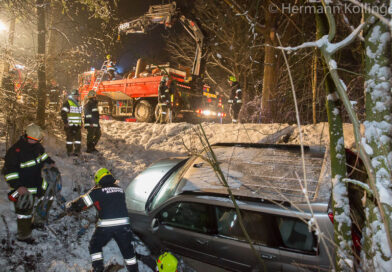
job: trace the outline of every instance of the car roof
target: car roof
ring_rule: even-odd
[[[331,180],[329,154],[324,146],[304,146],[304,154],[306,182],[303,173],[303,165],[301,157],[301,145],[239,144],[224,143],[211,146],[219,162],[220,167],[234,196],[292,203],[306,203],[305,191],[311,203],[328,203],[331,195]],[[178,194],[194,193],[201,194],[228,195],[226,187],[221,183],[212,167],[200,156],[194,156],[187,164],[187,168],[177,189]],[[202,156],[207,155],[203,152]]]

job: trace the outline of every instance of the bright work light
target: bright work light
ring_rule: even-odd
[[[2,31],[6,31],[7,30],[7,26],[1,21],[0,22],[0,33]]]

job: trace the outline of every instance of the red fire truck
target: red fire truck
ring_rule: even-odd
[[[219,119],[225,116],[221,108],[222,103],[210,87],[202,83],[200,76],[203,42],[204,36],[196,23],[184,17],[179,15],[175,2],[164,5],[152,5],[146,14],[134,20],[121,24],[118,29],[120,34],[144,33],[152,28],[153,24],[163,24],[167,27],[171,27],[173,20],[178,19],[186,30],[194,39],[196,43],[196,51],[192,72],[172,68],[168,65],[146,65],[141,58],[137,61],[136,70],[122,79],[109,80],[105,62],[100,70],[85,72],[79,76],[79,89],[82,101],[90,90],[95,90],[100,103],[100,113],[110,115],[114,117],[135,117],[138,122],[151,122],[161,114],[162,108],[158,102],[159,92],[159,86],[163,76],[168,78],[166,85],[170,90],[170,104],[164,111],[169,111],[170,120],[181,118],[185,120],[206,119]]]

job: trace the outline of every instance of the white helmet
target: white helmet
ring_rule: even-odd
[[[43,134],[41,129],[40,126],[37,125],[33,123],[31,124],[29,124],[26,128],[26,132],[27,138],[29,138],[37,141],[41,141],[43,137]]]

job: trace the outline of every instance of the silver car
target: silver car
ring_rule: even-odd
[[[172,158],[159,161],[148,168],[134,179],[126,190],[127,206],[133,229],[152,250],[166,250],[233,271],[316,271],[331,270],[334,260],[333,231],[332,214],[330,208],[331,188],[330,165],[329,156],[324,147],[304,147],[304,164],[302,163],[300,146],[292,145],[239,144],[217,144],[212,147],[221,168],[241,212],[242,221],[256,251],[252,250],[241,227],[238,214],[225,186],[221,183],[212,167],[198,155],[185,158]],[[315,221],[320,228],[315,228]]]

